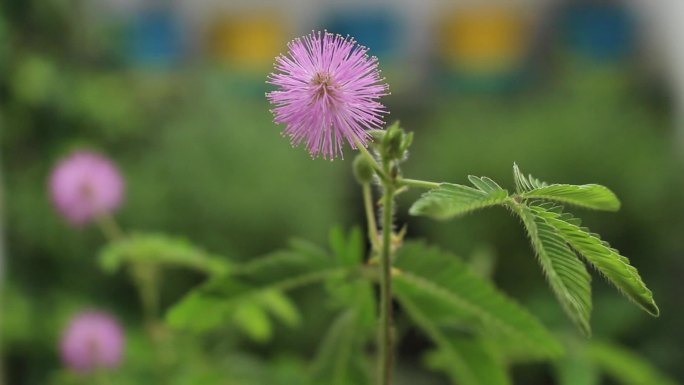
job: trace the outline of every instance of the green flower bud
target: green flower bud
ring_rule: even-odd
[[[363,154],[359,154],[354,160],[353,165],[353,172],[356,179],[360,184],[364,184],[372,182],[374,174],[374,171],[370,160],[365,156]]]
[[[394,122],[387,130],[383,138],[382,145],[382,152],[384,157],[388,159],[401,159],[405,151],[406,137],[405,131],[399,127],[399,122]]]
[[[409,132],[409,133],[405,135],[403,139],[401,148],[402,154],[406,152],[412,143],[413,141],[414,134],[413,132]]]
[[[381,143],[385,135],[386,130],[375,129],[367,131],[375,143]]]

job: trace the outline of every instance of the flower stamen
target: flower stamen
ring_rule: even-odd
[[[267,93],[267,98],[273,105],[274,122],[286,124],[283,134],[288,136],[293,147],[305,142],[307,149],[314,158],[322,154],[324,160],[342,156],[342,148],[345,140],[352,148],[356,148],[355,137],[363,147],[371,140],[368,129],[381,129],[383,123],[382,117],[388,112],[378,99],[388,94],[388,88],[379,74],[377,58],[367,56],[368,48],[359,45],[351,38],[324,32],[314,32],[309,35],[294,40],[288,45],[289,51],[287,55],[279,55],[276,59],[276,72],[269,76],[268,83],[277,86],[277,90]]]

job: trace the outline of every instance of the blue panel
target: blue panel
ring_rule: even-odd
[[[359,9],[354,11],[344,11],[336,12],[327,19],[329,21],[322,26],[330,32],[338,33],[342,35],[349,35],[353,37],[361,44],[368,47],[373,55],[380,57],[389,57],[397,55],[400,48],[398,42],[399,22],[392,13],[382,9]]]
[[[570,8],[565,16],[564,25],[566,38],[571,48],[591,58],[613,60],[622,58],[631,52],[633,45],[634,27],[632,18],[624,6],[608,4],[588,4],[590,5],[575,6]]]
[[[181,54],[180,28],[177,20],[171,12],[155,10],[156,11],[149,11],[139,14],[133,22],[130,32],[130,53],[132,61],[144,65],[167,66],[175,63]]]

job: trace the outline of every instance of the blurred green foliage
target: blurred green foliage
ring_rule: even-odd
[[[322,245],[334,223],[363,223],[361,198],[350,172],[351,161],[312,161],[303,149],[293,149],[272,123],[262,93],[264,76],[230,71],[209,63],[164,70],[122,67],[116,60],[93,61],[92,45],[76,45],[69,1],[13,1],[0,4],[0,154],[5,176],[9,279],[2,294],[2,357],[10,384],[72,384],[83,380],[62,369],[55,349],[61,329],[74,311],[90,306],[109,308],[122,319],[127,331],[126,365],[112,382],[120,384],[155,381],[154,352],[142,328],[142,315],[134,288],[123,273],[102,273],[95,258],[103,240],[94,228],[70,229],[51,208],[45,182],[54,161],[74,147],[87,146],[103,150],[121,166],[127,182],[127,201],[118,216],[123,226],[142,232],[165,232],[181,235],[214,255],[228,255],[235,261],[248,261],[254,256],[281,248],[291,236],[301,236]],[[512,160],[528,166],[538,177],[579,184],[599,182],[611,188],[623,200],[623,210],[607,216],[586,212],[587,222],[633,261],[651,287],[663,313],[655,322],[601,284],[596,284],[594,336],[622,342],[677,378],[684,378],[681,292],[684,177],[680,155],[673,144],[671,115],[661,90],[649,87],[629,65],[591,63],[563,58],[547,82],[511,95],[454,95],[421,91],[386,98],[393,116],[416,135],[405,175],[462,184],[466,174],[487,175],[506,181]],[[339,344],[358,344],[352,337],[356,320],[367,326],[368,314],[343,311],[325,300],[321,289],[300,289],[291,294],[301,318],[291,324],[255,322],[263,317],[248,309],[244,319],[253,341],[230,327],[199,339],[185,334],[174,335],[169,362],[184,362],[168,373],[169,384],[302,384],[312,362],[322,375],[332,373],[328,363],[360,357],[336,357],[346,351]],[[459,255],[478,255],[483,248],[496,257],[495,282],[555,329],[565,331],[567,324],[532,261],[525,235],[508,215],[497,211],[444,224],[408,217],[405,211],[398,213],[415,237],[427,237]],[[417,365],[431,348],[425,338],[399,323],[398,334],[404,337],[400,377],[412,384],[446,383],[446,379],[426,372]],[[592,363],[583,362],[587,381],[595,381],[594,372],[616,373],[633,367],[630,354],[606,354],[615,348],[593,348]],[[166,275],[161,304],[164,309],[203,279],[202,273],[172,269]],[[524,365],[514,370],[515,383],[548,383],[549,370],[537,365]],[[283,319],[296,320],[287,302],[275,299]],[[404,206],[418,194],[409,191],[401,201]],[[439,353],[427,360],[441,368]],[[572,333],[570,339],[583,346],[580,337]],[[335,250],[353,261],[358,256]],[[322,335],[324,349],[316,353]]]

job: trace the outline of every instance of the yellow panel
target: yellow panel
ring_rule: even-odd
[[[526,50],[528,29],[528,24],[522,15],[514,10],[505,8],[479,8],[461,10],[444,19],[441,25],[440,48],[444,60],[449,64],[472,69],[488,69],[513,65],[521,60]]]
[[[273,62],[274,57],[283,50],[287,41],[285,37],[285,29],[282,21],[274,14],[261,14],[232,15],[221,18],[211,29],[211,45],[213,54],[221,60],[234,64],[248,66],[270,66]]]

